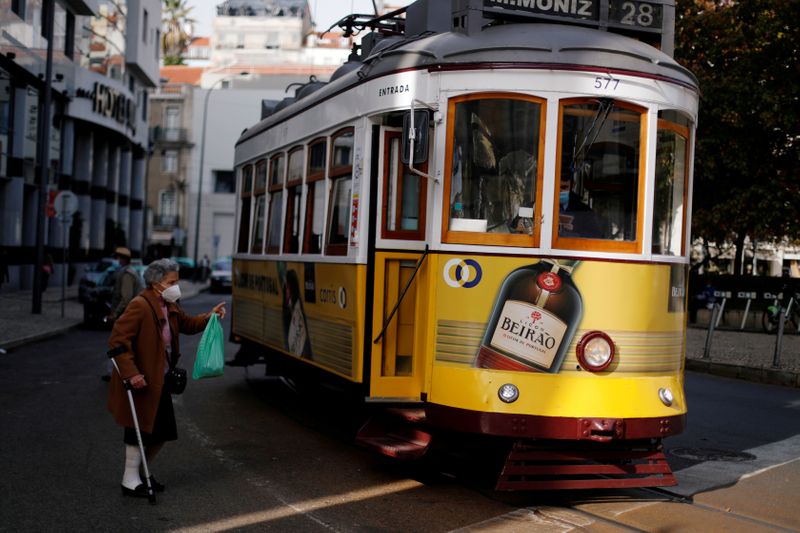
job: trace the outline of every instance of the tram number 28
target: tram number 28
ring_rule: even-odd
[[[629,0],[620,2],[611,2],[609,8],[609,18],[611,22],[616,22],[623,25],[645,28],[649,28],[660,29],[662,22],[662,6],[659,4],[654,4],[647,2]]]

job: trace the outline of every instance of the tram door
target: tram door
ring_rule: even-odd
[[[381,214],[379,227],[375,228],[382,244],[376,247],[373,310],[373,339],[370,381],[370,396],[375,399],[416,401],[421,397],[425,367],[423,358],[429,299],[426,295],[429,273],[423,252],[425,237],[425,203],[427,188],[426,179],[411,172],[400,160],[401,132],[383,127],[381,132],[382,166],[380,177],[381,186],[378,207]],[[417,250],[399,253],[398,248],[408,247],[409,242],[418,243]],[[394,246],[394,241],[405,243],[405,246]]]

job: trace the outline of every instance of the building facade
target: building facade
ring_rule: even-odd
[[[145,258],[155,258],[187,255],[188,201],[188,184],[192,175],[191,151],[194,145],[193,120],[193,102],[194,86],[182,83],[169,83],[161,85],[150,94],[150,139],[152,150],[148,168],[148,179],[146,197],[148,231]]]
[[[0,214],[0,253],[8,266],[10,286],[29,289],[33,284],[38,223],[44,224],[45,263],[53,261],[52,283],[79,275],[86,264],[110,253],[117,246],[126,246],[140,256],[144,237],[144,201],[148,147],[148,90],[158,82],[160,0],[11,0],[0,11]],[[78,197],[77,209],[65,225],[54,217],[40,218],[41,174],[47,175],[44,187],[51,202],[59,191],[71,191]],[[52,6],[53,38],[49,44],[41,21],[49,20],[48,6]],[[52,79],[46,80],[46,50],[51,43],[53,52]],[[52,103],[46,110],[43,95],[48,82],[52,88]],[[49,143],[44,140],[45,122],[49,123]]]

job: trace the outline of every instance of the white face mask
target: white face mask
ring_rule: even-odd
[[[176,284],[169,287],[162,291],[161,295],[165,301],[173,303],[177,301],[181,296],[180,286]]]

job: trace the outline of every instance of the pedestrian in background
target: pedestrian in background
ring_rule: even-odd
[[[200,264],[201,272],[201,281],[206,282],[209,276],[210,272],[210,261],[207,255],[204,255],[202,259]]]
[[[164,376],[172,363],[173,367],[180,356],[179,333],[194,334],[203,331],[213,312],[221,318],[225,316],[225,302],[218,304],[210,312],[195,316],[187,315],[176,302],[180,297],[178,264],[168,259],[161,259],[150,264],[144,272],[145,288],[140,295],[134,298],[114,324],[109,343],[109,355],[115,358],[120,372],[113,375],[109,388],[108,407],[118,425],[124,426],[125,466],[122,482],[122,492],[124,496],[148,497],[147,488],[139,472],[142,461],[123,379],[131,386],[147,460],[149,466],[165,442],[177,440],[177,430],[170,390],[164,386]],[[164,486],[151,477],[151,485],[157,491],[164,491]]]
[[[124,247],[117,247],[113,256],[120,264],[120,268],[115,271],[115,283],[111,299],[111,308],[108,317],[109,320],[114,321],[121,315],[130,301],[142,291],[143,287],[138,273],[131,265],[131,253],[129,249]]]

